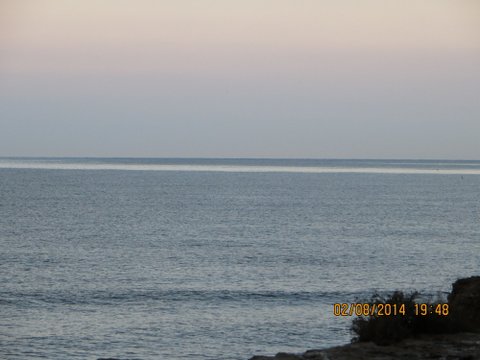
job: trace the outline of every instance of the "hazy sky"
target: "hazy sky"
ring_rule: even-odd
[[[283,157],[320,158],[429,158],[480,159],[480,1],[471,0],[0,0],[0,156]]]

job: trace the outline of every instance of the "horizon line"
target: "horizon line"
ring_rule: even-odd
[[[354,157],[350,158],[344,157],[269,157],[216,157],[194,156],[19,156],[15,155],[11,156],[5,156],[1,155],[0,159],[171,159],[186,159],[209,160],[340,160],[357,160],[380,161],[384,160],[397,161],[459,161],[478,162],[480,159],[466,158],[403,158],[395,157],[389,158],[387,157],[383,158],[367,157],[363,158],[359,157]]]

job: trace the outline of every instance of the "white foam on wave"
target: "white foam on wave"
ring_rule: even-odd
[[[252,173],[356,173],[389,174],[427,174],[450,175],[480,175],[480,169],[447,169],[443,168],[435,169],[422,168],[368,167],[334,167],[312,166],[288,166],[224,165],[205,165],[171,164],[124,164],[102,163],[80,163],[37,161],[0,161],[0,168],[19,169],[39,169],[62,170],[112,170],[135,171],[168,171],[213,172]]]

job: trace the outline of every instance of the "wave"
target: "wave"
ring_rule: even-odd
[[[58,291],[54,292],[46,291],[3,293],[1,304],[19,306],[32,306],[44,304],[93,305],[105,305],[145,303],[145,302],[156,301],[168,303],[175,302],[244,302],[248,303],[258,301],[262,303],[275,302],[289,302],[293,301],[308,302],[331,302],[339,299],[352,298],[354,293],[316,291],[312,292],[302,291],[287,291],[273,290],[269,291],[225,290],[166,289],[168,290],[135,290],[115,291],[87,290],[71,292],[67,291]]]
[[[107,163],[87,163],[65,162],[33,161],[0,161],[0,168],[7,169],[34,169],[57,170],[101,170],[144,171],[166,171],[189,172],[217,172],[240,173],[353,173],[376,174],[418,174],[441,175],[480,175],[480,168],[476,169],[466,168],[432,168],[410,167],[339,167],[317,166],[286,166],[264,165],[260,166],[256,165],[213,165],[165,164],[129,164]]]

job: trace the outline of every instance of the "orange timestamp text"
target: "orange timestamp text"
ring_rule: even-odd
[[[376,303],[335,303],[333,306],[333,312],[334,316],[403,316],[408,315],[411,313],[416,316],[426,316],[430,315],[445,316],[449,316],[449,304],[447,303],[430,304],[426,303],[415,303],[412,309],[411,305],[407,306],[404,304]]]

